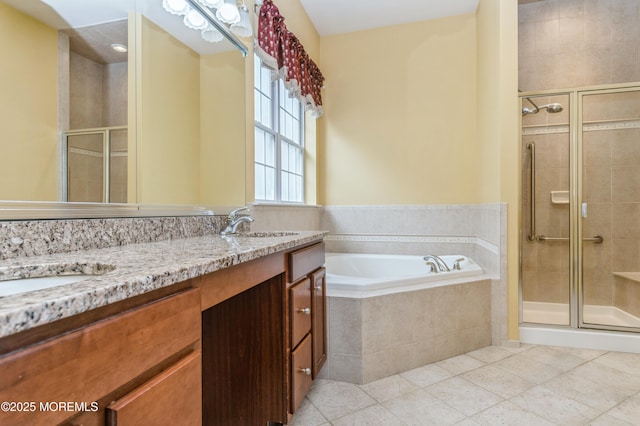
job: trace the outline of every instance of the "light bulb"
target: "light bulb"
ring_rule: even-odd
[[[252,29],[248,9],[243,5],[240,10],[239,15],[240,13],[240,18],[239,22],[230,26],[230,30],[235,34],[241,37],[250,37],[252,34]]]
[[[218,30],[210,26],[206,29],[202,31],[201,35],[203,39],[209,42],[213,43],[222,41],[224,37],[223,36]]]
[[[221,21],[228,24],[234,24],[240,22],[240,14],[234,0],[225,0],[224,4],[219,7],[216,12],[216,17]]]
[[[210,8],[218,9],[220,6],[224,4],[224,0],[201,0],[200,2],[206,6]]]
[[[188,27],[197,30],[203,29],[207,28],[208,24],[204,17],[196,10],[191,10],[184,18],[184,24]]]
[[[185,15],[189,12],[191,8],[185,0],[163,0],[163,8],[170,13],[177,15]]]

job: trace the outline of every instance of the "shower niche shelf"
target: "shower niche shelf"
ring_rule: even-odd
[[[552,204],[569,204],[569,191],[550,191],[551,199]]]

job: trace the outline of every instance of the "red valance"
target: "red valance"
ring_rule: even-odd
[[[272,0],[264,0],[259,12],[256,52],[261,59],[264,66],[278,73],[278,76],[284,78],[285,86],[291,95],[297,97],[307,110],[311,110],[314,116],[318,117],[322,115],[322,108],[321,89],[324,83],[324,77],[315,63],[307,54],[303,46],[295,35],[287,29],[282,16]]]

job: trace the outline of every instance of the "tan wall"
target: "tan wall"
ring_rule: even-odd
[[[207,205],[244,205],[245,201],[245,153],[243,147],[245,136],[244,118],[245,108],[245,60],[239,51],[234,51],[205,56],[201,58],[200,68],[201,88],[201,116],[200,195],[200,203]]]
[[[500,201],[507,204],[507,235],[503,236],[506,241],[507,253],[501,253],[502,261],[506,261],[506,276],[501,276],[502,282],[493,294],[494,298],[492,305],[493,309],[504,309],[506,303],[507,328],[505,332],[510,340],[518,339],[518,307],[519,229],[520,167],[518,141],[519,112],[517,94],[517,74],[518,70],[517,55],[517,2],[506,2],[499,0],[481,0],[476,13],[477,22],[478,94],[477,98],[478,154],[477,161],[481,164],[478,179],[480,201],[484,203]],[[507,293],[507,299],[503,300],[505,289]]]
[[[3,53],[3,64],[0,68],[0,125],[3,140],[0,144],[0,157],[4,160],[0,172],[0,200],[39,200],[54,201],[58,199],[58,149],[57,126],[57,32],[8,6],[0,2],[0,47]]]
[[[200,110],[200,59],[198,54],[188,48],[145,18],[141,18],[141,46],[139,83],[140,87],[137,108],[137,177],[138,183],[137,202],[147,204],[198,204],[200,192],[199,186]]]
[[[321,129],[323,147],[320,162],[321,204],[331,205],[352,204],[415,204],[474,203],[479,201],[477,179],[479,168],[476,138],[476,23],[474,15],[466,15],[327,37],[321,39],[321,69],[327,80],[324,92],[325,116],[318,123]]]

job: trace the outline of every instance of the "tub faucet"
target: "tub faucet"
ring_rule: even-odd
[[[249,211],[249,207],[241,207],[230,212],[227,218],[226,228],[221,232],[221,235],[235,234],[239,225],[246,222],[249,223],[253,222],[254,220],[250,215],[242,213]]]
[[[426,265],[431,265],[433,271],[434,270],[433,265],[433,264],[437,265],[437,270],[436,268],[434,272],[450,272],[450,269],[446,264],[439,256],[433,255],[428,255],[423,258],[423,260],[428,264]]]

